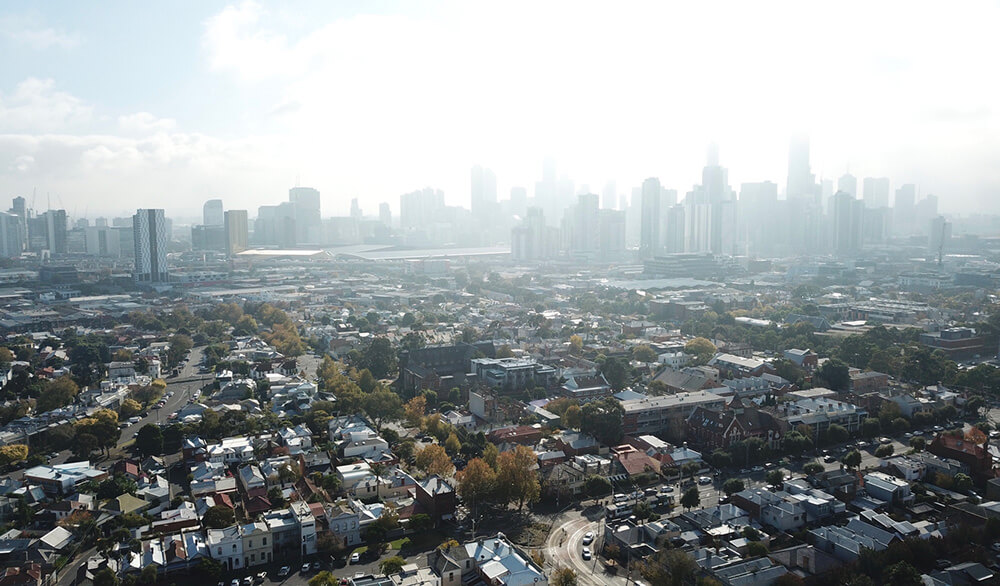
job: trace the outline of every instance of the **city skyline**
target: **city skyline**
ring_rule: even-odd
[[[983,74],[996,51],[985,28],[1000,9],[989,3],[972,3],[945,14],[907,4],[826,9],[777,4],[763,10],[725,3],[717,7],[632,6],[611,18],[593,5],[535,7],[530,19],[517,7],[505,10],[462,5],[306,6],[295,16],[275,5],[206,5],[184,11],[161,6],[124,31],[109,29],[141,9],[123,6],[109,22],[99,22],[71,4],[8,5],[0,13],[0,44],[10,59],[0,79],[0,186],[7,196],[48,195],[74,217],[126,213],[136,205],[167,206],[170,214],[196,216],[204,200],[216,197],[250,210],[269,203],[295,184],[319,188],[328,215],[347,215],[353,197],[370,216],[384,203],[424,186],[442,190],[447,204],[469,207],[469,169],[477,163],[494,171],[500,200],[518,186],[532,190],[545,155],[555,155],[560,171],[598,195],[614,180],[619,197],[651,175],[681,194],[698,182],[705,145],[717,141],[732,185],[770,180],[785,188],[789,137],[805,132],[811,137],[812,174],[834,182],[847,171],[857,177],[888,177],[893,186],[910,183],[939,196],[944,213],[997,212],[998,191],[996,82]],[[844,30],[867,38],[864,48],[834,41]],[[122,56],[111,49],[124,43],[135,49]],[[961,23],[962,34],[946,33],[951,22]],[[734,18],[713,19],[719,8]],[[703,42],[709,31],[718,42]]]

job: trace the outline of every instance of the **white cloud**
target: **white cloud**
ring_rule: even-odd
[[[71,94],[56,90],[54,80],[48,79],[29,78],[18,84],[10,94],[0,93],[0,132],[40,132],[63,131],[84,127],[93,121],[93,108]]]
[[[132,114],[118,117],[118,124],[120,129],[127,134],[147,134],[159,132],[168,132],[174,130],[176,126],[176,121],[168,118],[158,118],[152,114],[147,112],[139,112]]]
[[[0,36],[4,37],[19,45],[38,51],[54,48],[68,49],[77,47],[81,42],[80,34],[62,31],[45,25],[38,17],[30,15],[8,15],[0,18]]]

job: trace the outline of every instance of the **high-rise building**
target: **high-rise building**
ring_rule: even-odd
[[[106,257],[117,257],[121,256],[121,240],[117,230],[107,226],[105,221],[105,225],[101,226],[88,227],[85,232],[86,250],[87,255]]]
[[[805,198],[813,200],[817,197],[817,188],[815,177],[810,170],[810,148],[808,136],[800,135],[792,138],[789,150],[788,175],[786,186],[786,199],[801,199]]]
[[[513,228],[511,234],[511,256],[516,260],[540,260],[549,258],[556,253],[558,242],[558,230],[547,225],[541,207],[529,207],[524,219],[520,225]]]
[[[247,210],[227,210],[224,215],[226,253],[231,256],[248,249],[248,214]]]
[[[37,216],[27,219],[29,249],[34,252],[48,251],[52,254],[66,254],[67,218],[65,210],[49,210]]]
[[[19,257],[23,251],[22,225],[20,216],[14,213],[0,212],[0,257],[8,258]]]
[[[521,218],[525,217],[527,209],[527,188],[516,186],[511,188],[510,193],[510,213]]]
[[[616,209],[617,203],[617,195],[616,184],[614,180],[610,180],[605,184],[602,195],[601,207],[605,209]]]
[[[580,194],[577,204],[573,207],[569,229],[570,241],[570,251],[575,254],[597,254],[599,247],[599,197],[595,194]]]
[[[778,185],[772,182],[766,181],[757,183],[743,183],[740,188],[739,203],[739,228],[738,233],[741,244],[745,244],[745,250],[757,254],[772,254],[781,238],[780,230],[782,226],[778,218]],[[813,201],[800,196],[791,199],[795,201]]]
[[[837,254],[846,255],[854,254],[860,250],[862,245],[864,202],[856,199],[846,192],[839,191],[833,195],[831,206],[833,218],[833,249]]]
[[[846,173],[838,179],[837,191],[846,193],[856,199],[858,194],[857,191],[857,178],[849,173]]]
[[[896,190],[893,205],[894,218],[893,219],[893,233],[898,236],[904,236],[913,233],[915,226],[916,186],[913,184],[905,184]]]
[[[429,226],[439,222],[440,216],[444,209],[444,195],[442,191],[428,188],[422,190],[400,195],[400,226],[405,229],[425,229]]]
[[[291,217],[294,221],[293,234],[290,245],[301,244],[322,244],[323,230],[321,216],[321,207],[320,192],[314,188],[304,187],[296,187],[289,190],[289,202],[295,206]]]
[[[474,217],[481,218],[487,218],[492,214],[497,202],[497,182],[495,173],[491,170],[477,165],[471,169],[471,211]]]
[[[350,217],[356,220],[360,220],[363,216],[363,214],[359,204],[358,198],[352,198],[351,202],[350,213]]]
[[[167,262],[167,248],[168,240],[166,223],[163,209],[138,209],[133,218],[133,232],[135,256],[133,277],[136,283],[165,283],[169,281]]]
[[[685,209],[684,205],[674,205],[667,209],[666,215],[665,252],[670,253],[678,253],[685,252],[686,238]]]
[[[719,165],[718,147],[713,144],[708,150],[707,164],[703,170],[701,185],[697,185],[686,195],[685,204],[689,209],[686,213],[687,226],[688,252],[712,252],[718,254],[733,254],[735,249],[737,226],[735,195],[728,183],[728,170]]]
[[[380,221],[383,225],[387,227],[391,227],[392,221],[392,215],[391,211],[390,206],[387,202],[382,202],[379,206],[379,217]]]
[[[889,183],[889,179],[884,177],[879,178],[865,177],[862,183],[862,188],[863,200],[866,208],[871,209],[889,207],[889,194],[890,188]]]
[[[660,252],[661,242],[660,234],[661,194],[662,187],[658,178],[648,178],[643,182],[641,196],[640,258],[653,258]]]
[[[212,199],[206,201],[203,206],[203,226],[222,226],[224,223],[224,211],[222,199]]]
[[[226,247],[225,236],[225,229],[224,225],[196,225],[191,228],[192,251],[213,251],[220,252],[225,251]]]

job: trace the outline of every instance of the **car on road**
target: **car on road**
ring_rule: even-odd
[[[706,476],[702,476],[698,478],[698,484],[703,485],[707,485],[712,483],[712,479]]]
[[[238,578],[234,578],[231,582],[230,585],[233,586],[240,586],[240,581]]]
[[[289,566],[284,566],[282,567],[281,567],[277,575],[278,577],[282,578],[287,577],[290,573],[291,570]]]
[[[582,552],[582,558],[585,560],[591,560],[592,556],[591,551],[589,547],[583,547]]]
[[[357,552],[355,552],[351,554],[350,559],[350,563],[354,564],[355,563],[359,563],[360,561],[360,554]]]
[[[660,488],[660,492],[663,493],[670,493],[674,492],[674,487],[672,486],[664,486]]]
[[[594,533],[592,532],[587,532],[584,536],[582,541],[583,545],[589,545],[593,542],[594,538]]]
[[[828,455],[824,456],[823,461],[826,463],[831,463],[835,461],[837,459],[831,454],[826,454]]]
[[[311,567],[310,563],[306,563],[302,565],[301,570],[300,568],[301,573],[308,573]]]
[[[243,586],[252,586],[254,581],[254,580],[253,576],[246,576],[243,580],[242,582]]]
[[[884,445],[887,445],[892,443],[892,439],[888,437],[883,437],[879,439],[879,442]]]
[[[312,564],[312,571],[316,571],[320,570],[321,566],[320,562],[315,560]]]
[[[752,467],[752,471],[756,473],[764,471],[764,467],[759,465],[757,465]]]
[[[627,495],[619,493],[618,494],[614,494],[613,497],[614,502],[622,502],[627,500],[628,499]]]
[[[257,580],[261,582],[265,581],[267,577],[267,572],[265,571],[260,571],[256,576]]]

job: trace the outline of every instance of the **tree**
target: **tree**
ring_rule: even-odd
[[[803,467],[803,472],[810,476],[818,474],[824,471],[823,465],[814,461],[806,463]]]
[[[447,438],[444,444],[445,450],[450,456],[454,457],[458,454],[461,449],[462,445],[456,434],[453,431]]]
[[[371,393],[365,398],[364,407],[365,412],[372,421],[378,431],[385,422],[399,419],[404,413],[401,397],[386,387],[382,387]]]
[[[844,455],[842,459],[842,463],[849,468],[854,469],[860,466],[862,459],[861,453],[857,450],[852,450]]]
[[[697,506],[700,502],[700,494],[696,486],[692,486],[684,492],[681,498],[680,503],[685,509],[689,510]]]
[[[780,469],[770,470],[765,476],[765,479],[768,484],[775,486],[780,486],[784,481],[784,471]]]
[[[505,344],[499,347],[496,352],[496,358],[513,358],[514,354],[512,350],[509,345]]]
[[[199,574],[211,581],[216,581],[221,574],[222,568],[221,563],[207,556],[200,558],[195,570]]]
[[[137,485],[134,481],[123,475],[117,475],[106,479],[99,484],[96,491],[96,495],[98,499],[103,500],[115,498],[124,494],[134,495],[138,489]]]
[[[741,479],[735,478],[729,478],[724,482],[723,487],[723,492],[728,496],[743,491],[745,488],[745,484]]]
[[[577,586],[578,582],[577,576],[573,569],[560,567],[553,573],[550,582],[551,586]]]
[[[754,558],[766,556],[768,553],[768,548],[762,541],[752,541],[747,544],[747,557]]]
[[[954,476],[953,483],[953,490],[957,492],[965,493],[972,489],[973,485],[972,478],[968,475],[963,473],[959,473]]]
[[[707,363],[714,356],[717,351],[717,347],[709,340],[703,337],[696,337],[685,344],[684,349],[685,353],[694,356],[692,363],[698,365]]]
[[[376,389],[377,383],[376,379],[368,369],[362,369],[358,374],[358,378],[357,383],[362,392],[369,393]]]
[[[214,529],[222,529],[231,526],[235,521],[235,516],[233,510],[223,505],[217,505],[211,507],[205,511],[202,519],[205,526]]]
[[[416,456],[416,465],[428,474],[435,474],[441,476],[448,476],[453,472],[454,467],[444,448],[437,444],[430,444],[423,448]]]
[[[163,452],[163,437],[161,429],[157,425],[151,424],[146,424],[140,429],[136,435],[135,445],[137,450],[144,456],[159,455]]]
[[[591,435],[603,444],[611,446],[620,442],[624,434],[622,421],[624,414],[624,410],[620,402],[613,398],[609,397],[601,400],[588,403],[581,410],[581,431]]]
[[[831,424],[827,430],[827,438],[829,442],[836,444],[845,442],[849,437],[849,433],[846,428],[838,424]]]
[[[22,461],[28,458],[29,450],[28,446],[23,444],[9,444],[0,447],[0,466],[6,466],[10,464]]]
[[[569,429],[579,429],[582,422],[582,408],[578,405],[569,405],[566,409],[562,416],[561,421],[563,426]]]
[[[811,448],[813,444],[812,440],[802,434],[798,431],[794,430],[785,435],[784,440],[784,446],[789,453],[798,455]]]
[[[637,361],[647,363],[656,362],[658,358],[657,354],[650,346],[643,344],[635,346],[632,350],[632,358]]]
[[[142,409],[142,405],[134,399],[128,398],[123,401],[119,409],[120,419],[126,420],[140,413]]]
[[[140,573],[138,580],[140,584],[148,585],[155,584],[158,576],[157,566],[152,564],[143,568]]]
[[[426,413],[426,405],[427,401],[426,397],[421,394],[414,397],[407,402],[404,409],[405,417],[409,426],[418,426]]]
[[[583,346],[583,342],[581,337],[576,334],[570,335],[569,344],[569,352],[574,355],[578,355],[582,353]]]
[[[870,417],[863,420],[861,426],[861,433],[862,437],[870,439],[878,435],[881,431],[881,427],[879,419]]]
[[[74,438],[73,444],[71,448],[75,457],[82,459],[88,459],[91,453],[99,448],[99,441],[97,437],[90,433],[77,433]]]
[[[585,482],[585,488],[586,494],[592,498],[596,498],[610,494],[613,488],[611,483],[606,477],[595,475],[590,475]]]
[[[397,362],[396,355],[389,340],[383,337],[376,337],[362,353],[361,363],[358,367],[366,368],[378,379],[384,379],[395,373],[397,366]]]
[[[518,445],[515,449],[501,453],[497,459],[497,485],[498,501],[505,503],[517,502],[519,511],[527,503],[536,502],[540,495],[540,485],[534,469],[537,464],[537,459],[533,451],[526,446]]]
[[[457,474],[458,485],[457,489],[464,502],[473,504],[474,507],[488,499],[495,489],[496,474],[487,462],[480,458],[474,458],[469,461],[464,469]]]
[[[601,367],[601,371],[605,378],[614,390],[618,391],[624,389],[628,384],[630,376],[627,362],[618,358],[607,358]]]
[[[423,513],[419,513],[411,516],[407,525],[409,529],[415,532],[420,533],[424,531],[432,529],[434,525],[434,520],[427,514]]]
[[[828,360],[816,371],[815,376],[830,389],[839,392],[847,391],[850,387],[851,382],[848,365],[838,359],[833,358]]]
[[[923,583],[920,572],[906,561],[901,561],[888,567],[884,575],[884,584],[887,586],[921,586]]]
[[[44,384],[36,403],[36,408],[39,413],[45,412],[65,406],[72,402],[80,390],[78,386],[69,376],[65,375],[64,376]]]
[[[924,451],[926,448],[926,440],[924,437],[916,436],[910,439],[909,443],[910,447],[917,451]]]
[[[878,447],[875,452],[874,455],[879,458],[886,458],[893,455],[894,451],[894,444],[886,444]]]
[[[175,334],[169,338],[169,348],[167,354],[167,361],[169,366],[175,366],[179,364],[193,347],[193,341],[189,336],[182,334]]]
[[[389,575],[398,573],[402,570],[402,566],[406,563],[403,557],[397,555],[386,559],[381,562],[379,566],[380,572],[385,575]],[[314,586],[311,583],[310,586]]]
[[[93,580],[93,586],[119,586],[119,580],[116,574],[109,568],[105,567],[94,573]]]
[[[319,572],[308,580],[308,586],[337,586],[338,582],[335,576],[330,572],[325,570]]]

